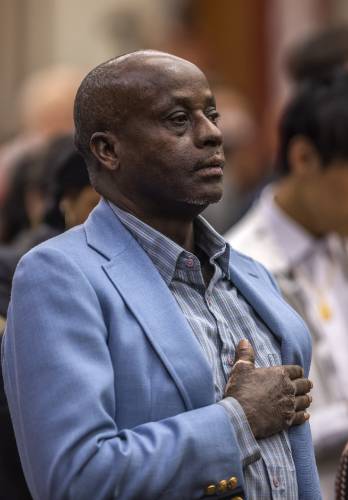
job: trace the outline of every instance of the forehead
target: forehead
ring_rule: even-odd
[[[167,105],[171,103],[194,104],[200,105],[206,102],[209,103],[214,99],[205,75],[194,65],[178,58],[160,58],[146,60],[140,67],[130,70],[127,75],[127,79],[128,91],[133,100],[134,106],[147,106],[151,103],[151,107],[158,108]]]

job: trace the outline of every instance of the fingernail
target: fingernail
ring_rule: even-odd
[[[308,420],[310,418],[310,414],[306,412],[305,411],[304,416],[305,420]]]
[[[239,347],[245,349],[247,349],[249,346],[249,341],[246,339],[242,339],[239,343]]]
[[[310,380],[309,379],[310,385],[311,390],[313,387],[313,382]]]
[[[312,396],[309,395],[309,401],[311,404],[313,400]]]

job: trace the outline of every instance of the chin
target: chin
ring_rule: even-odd
[[[187,197],[184,201],[188,204],[197,206],[201,206],[205,208],[210,204],[213,204],[218,202],[221,200],[223,192],[222,189],[218,189],[213,191],[197,194],[195,197],[192,192],[192,196]]]

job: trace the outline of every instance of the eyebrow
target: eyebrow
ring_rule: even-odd
[[[185,104],[189,104],[192,100],[192,97],[184,95],[180,95],[180,93],[177,93],[179,94],[173,96],[173,100],[177,102],[179,102],[179,101]],[[210,93],[206,93],[206,95],[204,98],[206,104],[209,105],[214,104],[215,106],[215,99],[212,93],[208,92]]]
[[[177,105],[182,105],[185,107],[191,107],[192,101],[192,96],[182,95],[179,90],[176,94],[170,96],[166,95],[162,102],[160,99],[158,102],[158,108],[170,108]],[[209,92],[204,98],[204,108],[211,106],[216,107],[216,102],[215,98],[213,94]]]

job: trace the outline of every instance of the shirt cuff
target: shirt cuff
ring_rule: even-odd
[[[243,409],[237,400],[231,397],[226,397],[217,403],[224,407],[228,414],[231,420],[231,422],[236,434],[238,444],[240,448],[242,463],[243,467],[247,466],[261,458],[261,452],[258,444],[252,432]]]

